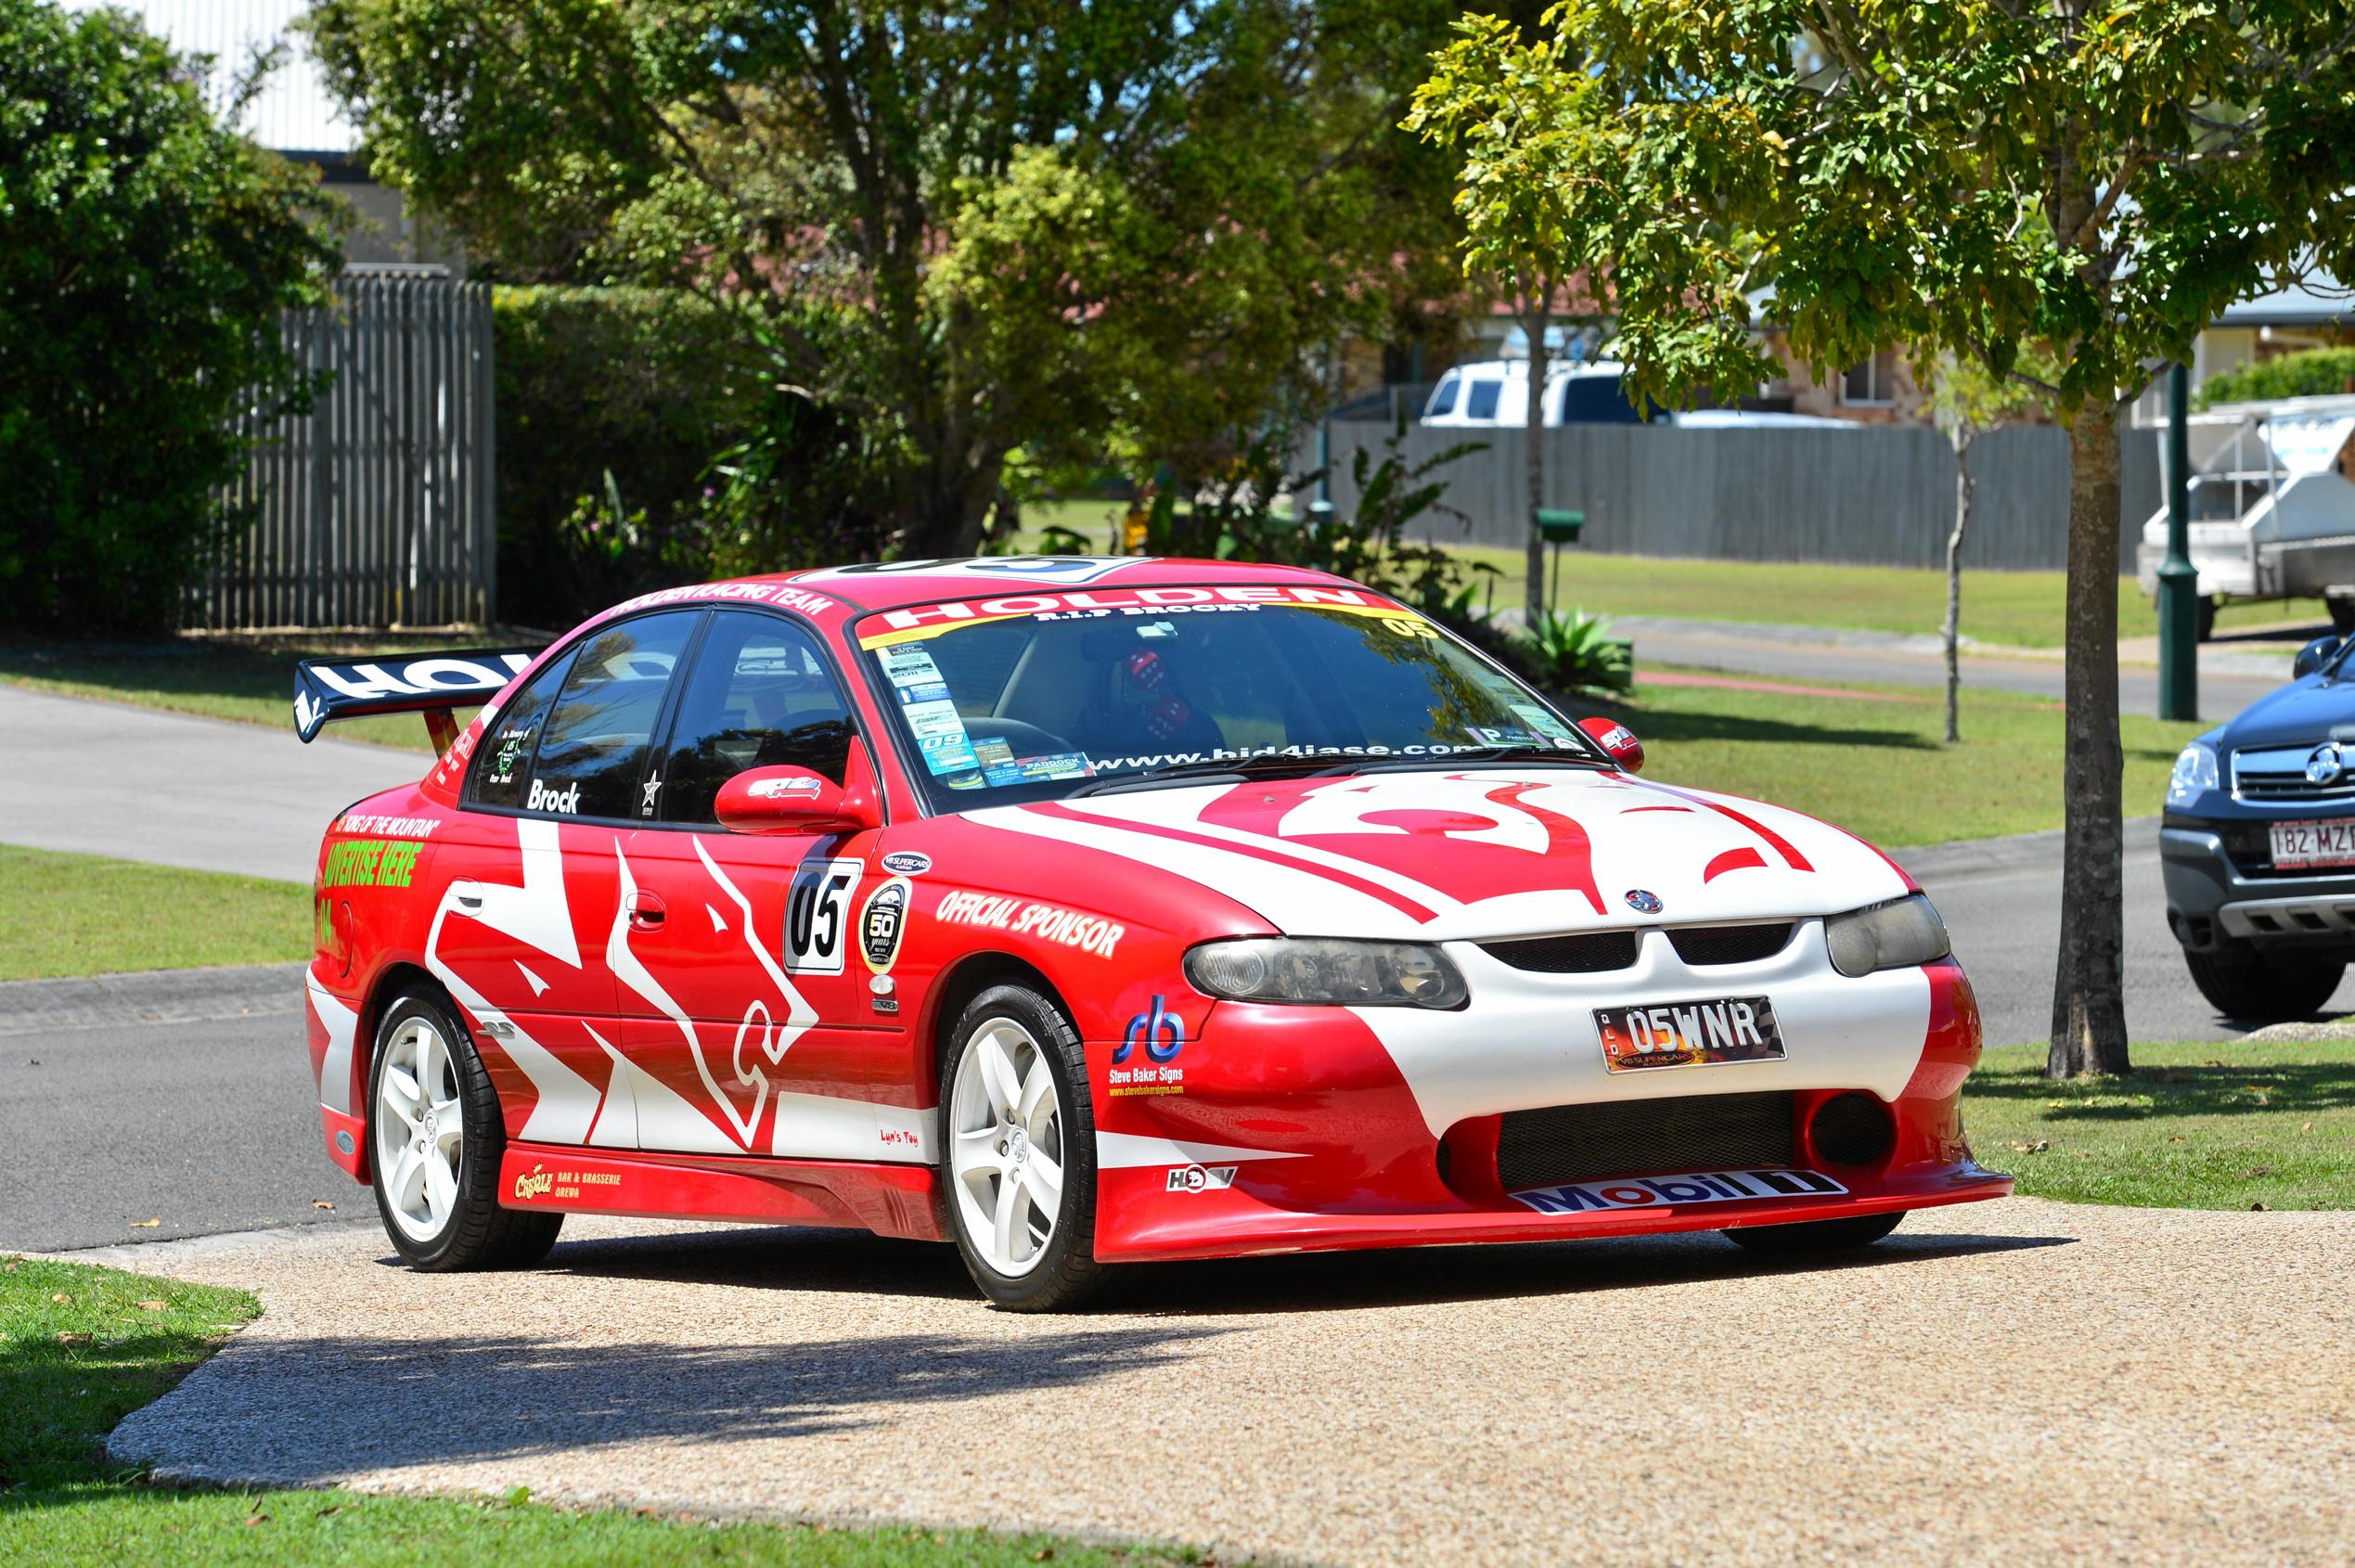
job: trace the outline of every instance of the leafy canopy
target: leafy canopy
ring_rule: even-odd
[[[332,84],[359,111],[377,170],[454,224],[486,263],[508,276],[685,285],[753,300],[764,312],[781,393],[852,418],[888,463],[903,542],[924,553],[972,548],[1010,456],[1118,448],[1169,458],[1190,477],[1214,471],[1245,445],[1270,411],[1310,396],[1323,351],[1346,326],[1374,326],[1425,256],[1444,252],[1443,167],[1395,129],[1411,83],[1454,12],[1439,0],[803,0],[755,7],[710,0],[321,0],[309,23]]]
[[[231,421],[242,410],[268,411],[303,389],[275,329],[279,309],[320,301],[337,250],[318,225],[328,212],[313,175],[261,150],[208,110],[199,90],[209,61],[182,59],[121,11],[72,14],[37,0],[0,0],[0,623],[94,630],[163,628],[176,622],[181,594],[231,520],[212,493],[238,472],[247,452]]]
[[[1467,19],[1416,100],[1422,123],[1460,127],[1471,149],[1464,200],[1546,212],[1576,263],[1607,276],[1621,310],[1621,350],[1640,391],[1677,403],[1704,384],[1756,381],[1774,369],[1750,335],[1746,294],[1770,283],[1773,317],[1805,362],[1844,366],[1892,342],[1972,360],[2007,377],[2032,345],[2050,353],[2061,413],[2135,389],[2148,362],[2176,356],[2224,303],[2318,263],[2346,271],[2355,251],[2355,6],[2336,3],[2214,4],[2202,0],[1567,0],[1546,14],[1551,33],[1529,48],[1488,19]],[[1510,144],[1512,161],[1481,153],[1490,140]]]

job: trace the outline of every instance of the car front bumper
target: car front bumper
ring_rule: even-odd
[[[2161,860],[2170,929],[2184,948],[2207,952],[2231,940],[2247,941],[2260,946],[2355,948],[2355,871],[2338,870],[2308,877],[2246,875],[2233,858],[2223,836],[2227,824],[2171,817],[2160,830]]]
[[[1184,1078],[1147,1097],[1110,1094],[1110,1046],[1088,1045],[1099,1131],[1098,1256],[1112,1263],[1303,1251],[1592,1238],[1821,1220],[2006,1196],[2013,1181],[1975,1163],[1963,1136],[1958,1095],[1981,1047],[1977,1005],[1961,968],[1950,960],[1855,981],[1801,975],[1718,982],[1720,993],[1758,985],[1786,1020],[1786,1060],[1605,1073],[1586,1006],[1623,995],[1629,983],[1602,976],[1528,976],[1525,994],[1505,997],[1496,974],[1473,977],[1474,1010],[1450,1014],[1220,1004],[1181,1057]],[[1817,1139],[1818,1113],[1832,1101],[1860,1097],[1886,1119],[1886,1147],[1870,1161],[1844,1164]],[[1735,1158],[1706,1122],[1722,1113],[1790,1118],[1772,1157]],[[1570,1175],[1532,1177],[1525,1140],[1538,1122],[1567,1129],[1561,1157],[1577,1165]],[[1399,1025],[1444,1033],[1463,1064],[1435,1086]],[[1629,1112],[1610,1152],[1585,1112]],[[1837,1020],[1808,1006],[1820,984],[1822,997],[1847,986],[1851,1010]],[[1793,1176],[1828,1178],[1838,1191],[1793,1190]],[[1733,1176],[1731,1184],[1674,1180],[1692,1174]],[[1524,1154],[1499,1153],[1518,1135]]]

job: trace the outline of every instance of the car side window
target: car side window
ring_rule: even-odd
[[[549,662],[495,720],[478,751],[463,800],[468,806],[521,807],[542,729],[575,656],[570,651]]]
[[[635,818],[649,797],[639,789],[663,699],[703,612],[689,610],[622,622],[591,635],[582,643],[545,725],[521,804],[523,810],[578,817]]]
[[[737,774],[754,767],[797,765],[840,784],[843,781],[856,726],[832,664],[812,635],[795,623],[757,611],[716,611],[684,687],[661,769],[661,818],[676,824],[715,823],[714,801],[721,786]]]

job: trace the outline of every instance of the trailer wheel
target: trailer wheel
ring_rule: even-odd
[[[2355,634],[2355,598],[2326,597],[2324,601],[2334,629],[2342,636]]]
[[[2218,612],[2219,603],[2216,595],[2199,596],[2196,600],[2195,621],[2196,641],[2205,644],[2212,639]]]

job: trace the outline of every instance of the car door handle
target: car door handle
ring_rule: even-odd
[[[637,893],[631,895],[628,906],[630,923],[635,930],[647,931],[658,930],[665,920],[666,909],[662,900],[652,893]]]
[[[470,911],[480,910],[483,904],[483,896],[478,884],[470,882],[453,883],[452,891],[455,900],[461,908]]]

